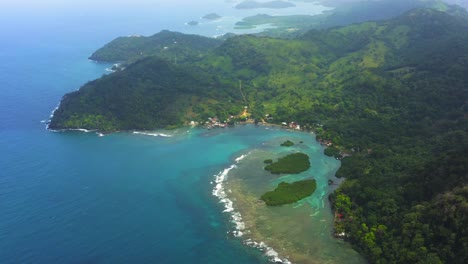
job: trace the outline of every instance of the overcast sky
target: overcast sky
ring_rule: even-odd
[[[114,11],[119,11],[126,10],[135,12],[138,11],[145,11],[158,9],[171,10],[178,8],[187,10],[202,6],[208,6],[213,3],[223,3],[225,0],[0,0],[0,16],[19,17],[26,17],[30,15],[35,16],[43,16],[49,14],[63,14],[86,13],[99,14],[100,12],[107,13]]]
[[[162,7],[166,6],[185,5],[190,5],[211,4],[209,3],[224,1],[222,0],[196,0],[198,1],[190,0],[82,0],[78,1],[62,0],[1,0],[0,4],[0,8],[23,8],[27,9],[34,8],[68,8],[76,6],[100,7],[111,6],[119,6],[123,7],[126,6],[149,5],[154,6],[158,5]]]
[[[61,11],[69,13],[75,10],[88,10],[93,13],[99,10],[105,11],[114,10],[132,9],[134,10],[138,9],[143,10],[149,8],[156,8],[165,9],[185,6],[184,7],[189,8],[194,5],[200,5],[200,1],[204,4],[212,3],[213,1],[218,2],[224,0],[192,0],[194,1],[186,0],[0,0],[0,13],[5,13],[9,12],[20,13],[59,12]]]
[[[26,13],[53,12],[81,10],[81,11],[86,10],[93,12],[102,11],[130,9],[137,10],[144,10],[150,8],[167,9],[180,8],[190,9],[188,8],[203,7],[208,7],[214,3],[222,3],[227,0],[0,0],[0,13],[8,14],[8,12],[21,13]],[[468,6],[468,0],[444,0],[447,2],[455,3],[463,5],[466,7]],[[338,0],[341,1],[363,1],[361,0]],[[264,2],[269,0],[258,0]]]

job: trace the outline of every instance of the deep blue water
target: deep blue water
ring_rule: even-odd
[[[142,12],[135,9],[117,10],[110,5],[108,10],[70,9],[58,10],[0,10],[0,263],[261,263],[266,261],[260,252],[244,247],[241,241],[226,233],[232,227],[219,202],[211,195],[213,175],[221,170],[242,152],[268,139],[287,132],[256,129],[252,127],[231,129],[227,132],[211,135],[197,130],[171,138],[146,136],[123,133],[100,137],[93,133],[70,132],[54,133],[44,130],[45,124],[39,121],[47,119],[63,94],[77,89],[85,82],[101,76],[109,65],[90,62],[86,59],[93,51],[117,36],[133,34],[152,34],[162,29],[187,30],[183,23],[189,17],[197,17],[205,13],[197,9],[171,15],[156,8]],[[202,28],[207,35],[216,33]]]

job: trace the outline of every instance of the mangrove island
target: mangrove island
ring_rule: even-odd
[[[273,174],[287,173],[288,174],[297,174],[305,171],[310,168],[310,163],[308,155],[303,153],[294,153],[278,159],[278,161],[272,163],[266,166],[265,165],[265,170],[269,171]]]
[[[260,199],[264,201],[268,206],[276,206],[293,203],[311,195],[315,191],[316,187],[316,179],[311,179],[309,180],[304,180],[291,183],[282,182],[278,184],[277,188],[273,191],[269,191],[262,195]]]
[[[281,146],[289,147],[294,145],[294,143],[292,141],[288,140],[286,141],[282,143],[281,142]]]

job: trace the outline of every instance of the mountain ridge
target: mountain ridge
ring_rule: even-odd
[[[158,55],[159,57],[172,60],[177,59],[180,61],[196,59],[222,43],[222,40],[190,34],[186,34],[165,30],[150,36],[138,36],[118,37],[93,53],[88,59],[101,62],[132,62],[145,57]]]

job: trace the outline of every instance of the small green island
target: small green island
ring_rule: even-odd
[[[286,141],[282,143],[281,142],[281,146],[288,147],[295,145],[294,144],[292,141],[288,140]]]
[[[215,13],[211,13],[209,14],[208,14],[204,16],[203,15],[203,19],[212,20],[216,20],[221,18],[223,17]]]
[[[295,5],[289,2],[282,1],[280,0],[265,2],[259,2],[251,0],[247,0],[240,3],[235,6],[236,9],[256,9],[260,8],[279,9],[292,7],[296,6]]]
[[[265,170],[269,171],[273,174],[279,174],[283,173],[292,174],[297,174],[305,171],[310,168],[310,163],[308,155],[303,153],[294,153],[278,159],[278,161],[272,163],[266,166],[265,165]]]
[[[311,195],[315,191],[316,187],[316,179],[311,179],[309,180],[304,180],[298,181],[291,183],[282,182],[278,184],[277,188],[273,191],[269,191],[262,195],[260,199],[264,201],[268,206],[276,206],[288,204],[296,202],[302,199]]]

